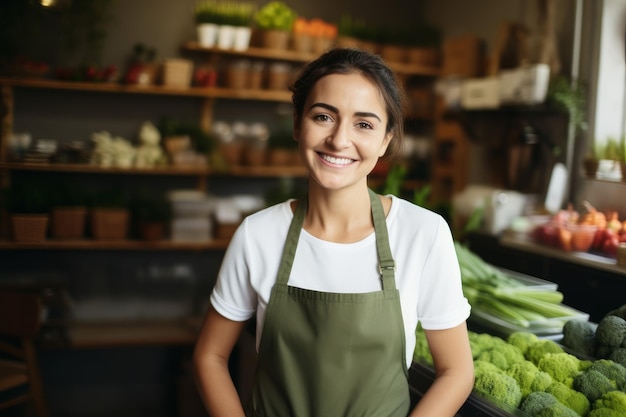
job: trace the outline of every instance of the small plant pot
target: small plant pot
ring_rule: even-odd
[[[197,39],[200,46],[208,48],[212,48],[216,45],[218,34],[218,25],[210,23],[206,23],[204,24],[200,24],[196,26],[197,34]]]
[[[144,221],[139,223],[139,230],[140,238],[145,241],[158,241],[164,239],[166,235],[166,222],[152,222]]]
[[[87,210],[86,207],[56,207],[52,209],[51,216],[51,237],[58,239],[82,239],[84,236]]]
[[[235,37],[236,29],[234,26],[228,25],[220,25],[219,27],[217,41],[217,48],[224,50],[232,49],[234,45],[235,41]]]
[[[289,46],[290,32],[286,31],[278,30],[264,30],[262,34],[262,46],[268,49],[283,50],[287,50]]]
[[[128,234],[129,219],[130,215],[128,210],[124,208],[94,208],[91,212],[91,230],[93,238],[97,240],[123,240],[127,238]]]
[[[233,45],[233,49],[237,51],[244,51],[248,49],[250,45],[252,32],[252,28],[245,26],[236,27],[235,32]]]
[[[14,241],[18,242],[31,243],[41,242],[46,240],[46,237],[49,220],[49,214],[13,214],[11,217],[12,228]]]

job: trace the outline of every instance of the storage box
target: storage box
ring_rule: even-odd
[[[499,73],[500,83],[500,99],[502,103],[511,104],[531,105],[543,103],[547,96],[550,74],[550,67],[546,64],[537,64],[512,70],[504,70]]]
[[[171,231],[171,239],[176,242],[198,242],[207,241],[211,239],[213,225],[211,219],[207,217],[208,218],[178,218],[172,219],[170,227]]]
[[[484,74],[484,46],[482,41],[479,37],[472,35],[467,35],[458,37],[445,39],[443,44],[442,65],[442,76],[476,77]]]
[[[193,64],[190,60],[178,59],[166,59],[163,65],[163,85],[170,87],[186,88],[190,86],[191,84],[193,68]]]
[[[498,108],[500,105],[500,81],[498,77],[488,77],[484,78],[470,79],[463,81],[461,88],[461,107],[467,109],[483,109]]]

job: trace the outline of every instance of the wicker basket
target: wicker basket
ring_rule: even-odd
[[[91,211],[91,230],[93,238],[97,240],[122,240],[127,238],[129,222],[129,210],[122,208],[96,208]]]
[[[46,237],[49,218],[48,214],[15,214],[11,216],[11,220],[14,240],[17,242],[28,242],[32,243],[45,241]]]
[[[87,209],[84,207],[56,207],[52,209],[51,216],[51,237],[59,239],[80,239],[84,237]]]

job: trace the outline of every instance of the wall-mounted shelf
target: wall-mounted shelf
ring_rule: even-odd
[[[91,239],[65,240],[48,239],[41,242],[17,242],[9,240],[0,240],[0,250],[113,250],[136,251],[148,250],[151,251],[192,251],[225,250],[230,241],[217,239],[206,241],[185,241],[181,242],[169,240],[151,241],[133,240],[129,239],[119,240],[95,240]]]

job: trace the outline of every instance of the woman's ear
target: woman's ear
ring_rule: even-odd
[[[393,131],[386,134],[381,145],[380,151],[379,153],[379,157],[383,157],[385,154],[392,139],[393,139],[394,135]]]

